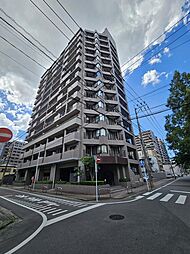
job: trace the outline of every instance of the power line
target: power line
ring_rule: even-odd
[[[13,61],[21,66],[32,73],[34,75],[38,77],[40,76],[38,75],[22,64],[17,61],[13,58],[8,55],[0,50],[0,53],[11,59]]]
[[[55,58],[58,58],[49,50],[38,40],[30,33],[22,26],[14,19],[10,16],[1,8],[0,7],[0,11],[7,17],[15,24],[23,31],[29,36],[43,48]]]
[[[55,11],[45,0],[42,0],[48,7],[59,19],[69,30],[72,34],[75,34],[73,30],[65,23],[67,22],[64,22],[64,21]]]
[[[54,27],[56,27],[57,30],[68,40],[69,40],[69,38],[55,23],[41,10],[32,0],[28,0],[44,15],[44,16],[52,23]]]
[[[23,40],[18,36],[15,34],[17,33],[15,33],[7,27],[2,24],[0,25],[19,40],[21,41],[31,49],[42,56],[43,57],[44,57],[44,59],[46,59],[46,61],[49,61],[51,64],[52,62],[51,60],[51,63],[50,61],[50,60],[46,58],[44,56],[45,55],[43,55],[34,48],[29,45]],[[1,20],[1,16],[0,18]]]
[[[0,34],[0,38],[7,42],[9,44],[23,54],[31,60],[37,64],[41,67],[46,70],[46,68],[38,62],[23,51],[10,42],[2,36]]]
[[[146,46],[146,47],[139,51],[136,55],[131,58],[121,66],[121,68],[125,65],[131,61],[136,57],[142,53],[146,50],[153,44],[168,32],[172,29],[178,24],[186,17],[190,14],[190,12],[187,13],[187,14],[180,19],[173,25],[169,27],[165,32],[160,35]],[[165,38],[164,42],[166,40]],[[158,46],[159,45],[155,46],[158,47]],[[168,36],[167,39],[169,38]]]
[[[137,97],[136,98],[129,101],[127,102],[131,102],[143,97],[144,97],[153,93],[164,88],[168,87],[169,85],[168,84],[163,86],[162,86],[156,89],[154,89],[154,90],[149,92]]]
[[[59,0],[56,0],[58,3],[62,8],[68,15],[72,20],[78,27],[80,30],[80,27],[78,23],[76,21],[70,14],[66,9],[61,3]]]
[[[52,61],[54,61],[54,59],[53,59],[47,54],[42,50],[35,44],[22,33],[12,25],[3,18],[1,16],[0,19],[4,22],[14,30],[21,36],[36,48],[47,57]]]
[[[170,46],[171,45],[181,38],[190,31],[190,30],[187,30],[187,31],[183,33],[183,34],[178,37],[173,41],[171,43],[164,45],[166,46],[161,47],[161,49],[153,55],[144,61],[141,65],[142,66],[145,64],[155,56],[157,56],[161,51],[162,53],[162,50],[166,47]],[[123,70],[123,72],[131,67],[141,59],[142,57],[140,58],[132,64]],[[133,70],[132,70],[125,76],[127,76],[133,72]],[[188,23],[190,22],[189,20]]]

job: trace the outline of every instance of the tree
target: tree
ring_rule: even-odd
[[[86,170],[89,174],[92,181],[94,178],[94,170],[95,162],[93,157],[91,156],[85,156],[81,158],[81,161],[84,165]]]
[[[190,166],[190,73],[182,73],[182,74],[177,71],[175,71],[173,78],[170,84],[170,95],[167,101],[167,106],[172,110],[171,114],[166,116],[166,121],[165,128],[167,132],[166,139],[169,144],[169,148],[173,150],[175,154],[175,159],[177,164],[180,164],[187,168]]]

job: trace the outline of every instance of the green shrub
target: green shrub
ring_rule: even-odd
[[[61,181],[56,181],[56,184],[66,184],[67,182],[68,181],[64,181],[60,180]]]
[[[43,180],[41,181],[37,181],[36,184],[52,184],[54,182],[50,180]]]

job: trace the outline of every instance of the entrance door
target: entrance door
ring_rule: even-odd
[[[106,183],[111,185],[115,185],[114,176],[114,169],[112,165],[107,164],[105,165],[101,165],[99,170],[98,171],[98,180],[105,180],[106,178]]]

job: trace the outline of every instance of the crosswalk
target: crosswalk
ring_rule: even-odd
[[[157,200],[159,200],[161,202],[174,202],[176,204],[182,205],[186,204],[187,199],[187,195],[180,195],[176,193],[175,194],[169,193],[165,193],[165,194],[160,192],[156,192],[158,193],[155,193],[151,195],[151,192],[150,194],[147,198],[147,194],[149,193],[145,193],[144,196],[146,196],[146,200],[152,201]]]
[[[46,197],[38,195],[36,198],[36,196],[26,195],[12,195],[7,198],[11,201],[12,201],[17,204],[31,208],[40,212],[44,214],[49,218],[53,218],[55,216],[60,216],[66,213],[73,211],[73,209],[79,209],[89,205],[88,204],[81,202],[62,199],[51,197]]]

